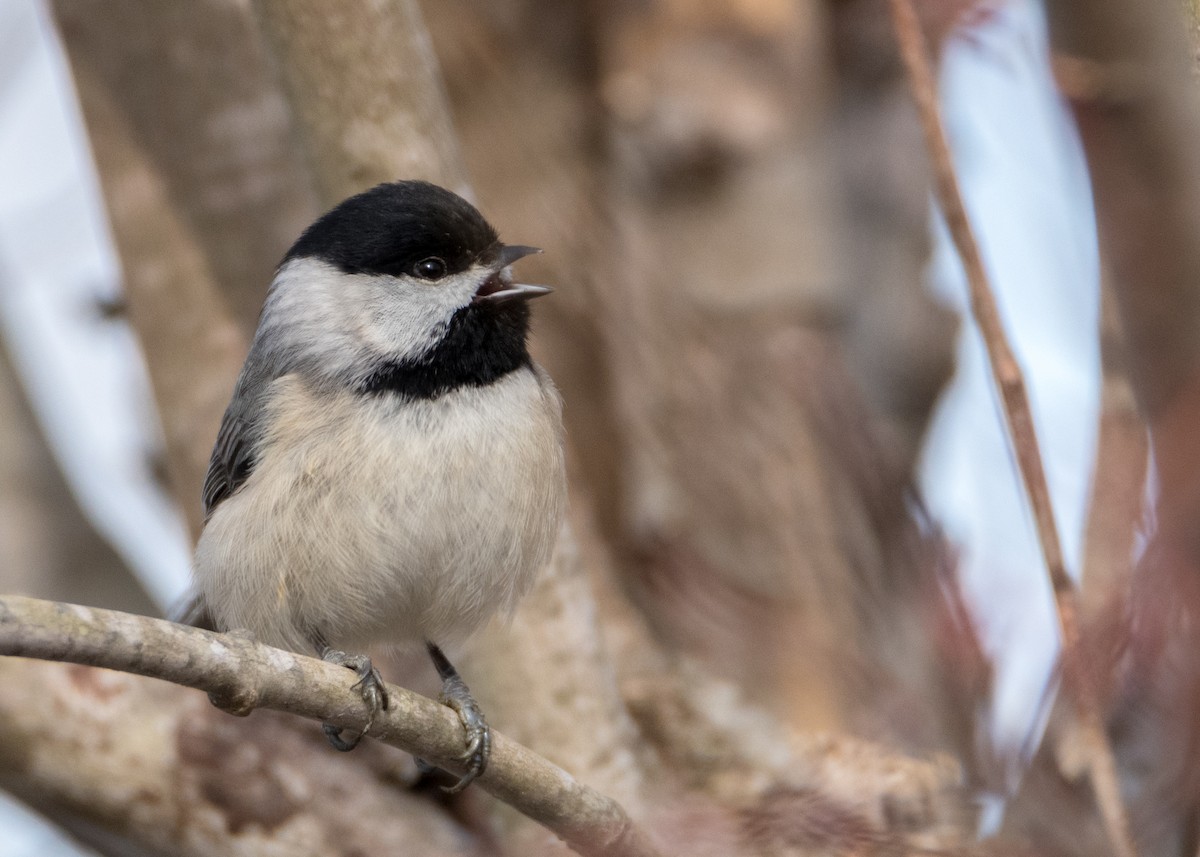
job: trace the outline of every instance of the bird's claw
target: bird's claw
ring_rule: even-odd
[[[329,723],[322,724],[324,732],[331,746],[342,752],[348,752],[354,749],[369,731],[378,712],[388,709],[389,697],[380,673],[366,655],[351,655],[332,649],[326,649],[322,654],[322,659],[354,670],[358,676],[358,681],[351,686],[351,690],[358,690],[368,710],[367,721],[362,731],[348,740],[343,738],[341,728]]]
[[[456,675],[445,680],[438,700],[456,712],[464,728],[466,748],[459,758],[467,767],[466,773],[453,785],[442,790],[453,795],[461,791],[485,771],[491,753],[491,732],[481,710],[463,681]]]
[[[364,701],[370,709],[370,720],[367,727],[368,730],[376,712],[388,709],[390,701],[386,687],[378,670],[366,656],[358,656],[362,658],[363,664],[355,668],[359,678],[351,687],[352,690],[359,690]]]
[[[341,737],[343,730],[331,723],[322,723],[323,730],[328,741],[333,748],[341,752],[348,752],[356,748],[365,733],[360,733],[356,734],[348,741]]]

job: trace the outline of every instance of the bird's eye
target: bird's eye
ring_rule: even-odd
[[[414,270],[415,275],[423,279],[430,280],[434,280],[439,279],[445,275],[446,271],[446,263],[440,257],[429,257],[416,263]]]

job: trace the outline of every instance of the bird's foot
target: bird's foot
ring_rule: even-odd
[[[481,710],[465,683],[457,676],[444,680],[442,692],[438,700],[455,711],[464,727],[466,748],[460,758],[467,766],[467,771],[457,783],[444,789],[447,793],[453,794],[461,791],[485,771],[490,756],[491,746],[491,732]]]
[[[470,693],[469,689],[450,662],[436,645],[430,643],[426,646],[444,684],[438,700],[455,711],[464,727],[465,737],[465,750],[459,758],[466,765],[467,771],[454,785],[444,788],[448,794],[458,793],[483,773],[487,766],[491,750],[491,736],[490,729],[478,704]]]
[[[322,724],[324,732],[330,744],[339,751],[346,752],[354,749],[369,731],[377,714],[388,708],[389,702],[387,691],[379,671],[374,666],[370,658],[364,655],[350,655],[341,651],[325,648],[321,653],[322,659],[355,671],[359,679],[351,688],[359,691],[368,709],[368,719],[362,731],[348,740],[343,738],[341,728],[329,723]]]

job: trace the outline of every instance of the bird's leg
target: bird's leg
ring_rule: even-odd
[[[491,734],[482,712],[459,674],[437,645],[427,641],[426,647],[444,685],[438,700],[455,711],[464,727],[466,742],[466,749],[460,758],[467,765],[467,771],[458,782],[443,790],[452,794],[461,791],[486,769],[491,749]]]
[[[352,655],[333,649],[322,639],[316,643],[317,650],[322,660],[354,670],[359,679],[351,688],[359,690],[368,710],[368,720],[362,731],[348,741],[342,738],[342,729],[330,723],[322,723],[324,732],[330,744],[336,749],[343,752],[353,750],[370,729],[378,712],[388,708],[389,701],[387,692],[381,676],[367,655]]]

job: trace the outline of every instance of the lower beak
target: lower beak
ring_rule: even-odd
[[[503,245],[500,249],[496,261],[495,273],[480,286],[473,298],[472,304],[498,305],[518,300],[523,301],[549,294],[553,289],[545,286],[504,282],[498,274],[517,261],[530,255],[539,254],[543,251],[535,247],[520,245]]]
[[[472,304],[479,304],[496,305],[519,300],[528,300],[549,294],[553,289],[546,286],[526,284],[505,284],[497,277],[493,277],[483,284],[473,297]]]

